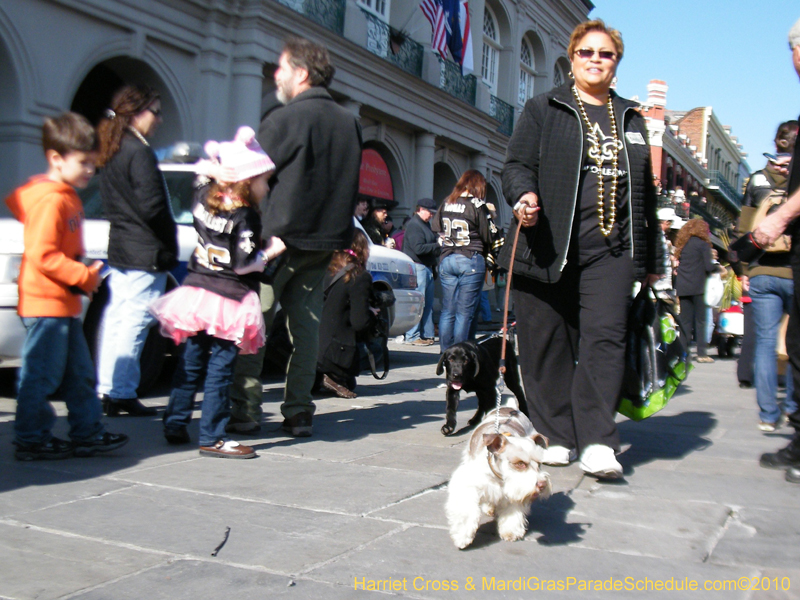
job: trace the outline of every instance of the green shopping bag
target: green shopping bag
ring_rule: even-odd
[[[622,392],[617,411],[635,421],[639,421],[656,413],[665,407],[693,367],[689,359],[687,337],[681,329],[676,316],[669,304],[655,297],[648,286],[644,286],[632,303],[628,318],[628,332],[625,373]]]

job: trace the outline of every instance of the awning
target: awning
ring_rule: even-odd
[[[392,181],[386,163],[377,151],[373,149],[364,149],[362,153],[359,182],[359,193],[370,198],[376,198],[390,200],[394,200]]]

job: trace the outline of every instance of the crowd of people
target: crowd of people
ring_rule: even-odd
[[[16,190],[5,202],[25,227],[25,249],[19,281],[19,313],[28,332],[20,371],[15,441],[18,460],[88,456],[122,447],[128,437],[106,431],[100,415],[155,416],[138,398],[140,354],[149,327],[158,322],[163,334],[184,345],[162,426],[168,444],[192,443],[188,429],[196,393],[204,380],[204,398],[198,443],[202,456],[253,458],[254,449],[231,439],[231,434],[260,431],[264,346],[278,303],[283,309],[292,346],[281,409],[284,431],[297,438],[313,435],[314,393],[323,390],[352,399],[360,367],[359,342],[378,317],[368,265],[370,243],[402,250],[415,264],[417,289],[424,299],[421,321],[404,335],[406,343],[424,347],[435,344],[434,281],[439,279],[442,294],[438,330],[440,351],[472,338],[490,287],[510,270],[521,372],[530,416],[535,428],[550,440],[543,462],[557,466],[579,460],[582,471],[603,480],[623,477],[615,413],[624,378],[628,310],[635,285],[652,286],[657,296],[679,306],[681,328],[697,341],[696,362],[708,362],[709,322],[705,294],[708,275],[735,276],[720,266],[707,221],[689,216],[693,200],[677,187],[664,203],[652,170],[645,120],[635,104],[614,92],[615,73],[625,51],[621,34],[598,19],[578,24],[569,41],[570,82],[528,100],[509,141],[502,177],[503,193],[513,212],[512,228],[498,258],[497,209],[486,201],[486,176],[477,170],[465,170],[446,199],[421,198],[399,228],[390,215],[397,201],[357,195],[362,141],[358,119],[335,102],[327,89],[335,73],[325,47],[299,38],[287,39],[274,77],[281,106],[266,115],[257,132],[242,126],[230,142],[208,142],[192,213],[199,240],[181,287],[165,294],[167,274],[178,262],[176,229],[165,183],[148,140],[162,120],[159,92],[145,86],[126,85],[115,95],[97,130],[73,112],[46,120],[42,139],[49,170]],[[787,469],[787,480],[800,483],[800,415],[794,395],[800,366],[800,252],[796,221],[800,213],[800,160],[796,143],[797,121],[787,121],[777,130],[775,155],[749,179],[739,231],[749,231],[766,253],[748,263],[734,265],[751,300],[753,355],[744,353],[740,361],[752,361],[761,431],[774,431],[786,416],[798,433],[785,449],[761,456],[762,466]],[[97,163],[105,215],[110,222],[108,264],[83,260],[81,203],[74,189],[87,185]],[[98,354],[97,377],[80,325],[80,294],[94,293],[107,276],[109,296]],[[786,400],[778,401],[776,339],[785,313],[791,314],[785,338],[789,357]],[[51,435],[55,417],[47,396],[60,389],[68,405],[70,442]],[[788,36],[795,66],[800,76],[800,20]],[[756,222],[747,220],[774,197],[779,208]],[[521,235],[512,251],[511,234],[517,224]],[[774,246],[787,228],[793,240]]]

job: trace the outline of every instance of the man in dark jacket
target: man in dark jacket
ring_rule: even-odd
[[[424,293],[425,299],[425,304],[420,322],[405,333],[405,341],[412,344],[426,346],[434,344],[433,304],[434,300],[434,279],[433,272],[435,268],[440,250],[436,235],[432,231],[429,223],[437,208],[436,202],[430,198],[422,198],[417,203],[416,212],[406,224],[402,250],[415,262],[417,281],[417,291]]]
[[[336,104],[327,90],[335,72],[326,48],[300,38],[289,38],[285,43],[275,75],[278,98],[285,106],[269,114],[261,124],[257,139],[276,165],[263,217],[263,237],[277,236],[283,240],[288,248],[271,284],[262,286],[261,295],[268,332],[278,302],[285,312],[294,348],[289,361],[282,411],[284,418],[283,429],[294,436],[311,436],[314,407],[311,392],[315,378],[323,295],[323,278],[334,250],[350,247],[353,234],[353,215],[358,189],[362,142],[360,126],[355,115]],[[264,354],[263,347],[260,354],[240,356],[237,365],[232,400],[231,430],[253,431],[259,428],[262,389],[260,377]]]
[[[362,226],[373,244],[382,245],[386,245],[389,247],[395,247],[387,244],[387,234],[384,228],[387,219],[390,219],[388,211],[396,207],[398,203],[393,200],[374,198],[371,202],[371,208],[362,222]]]
[[[800,223],[798,219],[800,215],[800,144],[796,143],[791,164],[787,188],[789,197],[780,209],[770,214],[753,232],[756,241],[764,248],[773,242],[787,229],[792,234],[791,249],[791,264],[794,284],[792,305],[786,336],[786,344],[794,380],[794,391],[796,404],[800,394]],[[800,483],[800,409],[789,415],[789,423],[795,430],[794,437],[788,446],[776,452],[762,454],[760,461],[761,466],[778,469],[787,469],[786,480],[793,483]],[[795,70],[800,78],[800,20],[798,20],[789,32],[789,45]]]

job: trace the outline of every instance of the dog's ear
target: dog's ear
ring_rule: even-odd
[[[445,351],[440,358],[437,364],[436,369],[436,374],[440,376],[443,372],[444,368],[444,363],[445,359],[448,355],[448,351]]]
[[[473,376],[475,378],[477,378],[479,371],[480,362],[478,354],[475,350],[471,349],[470,348],[469,353],[470,357],[474,364],[475,368]]]
[[[530,436],[536,445],[540,446],[544,448],[549,448],[549,439],[545,436],[537,432],[535,432]]]
[[[494,433],[489,434],[483,434],[484,443],[491,454],[496,454],[502,451],[506,443],[506,438],[502,434]]]

